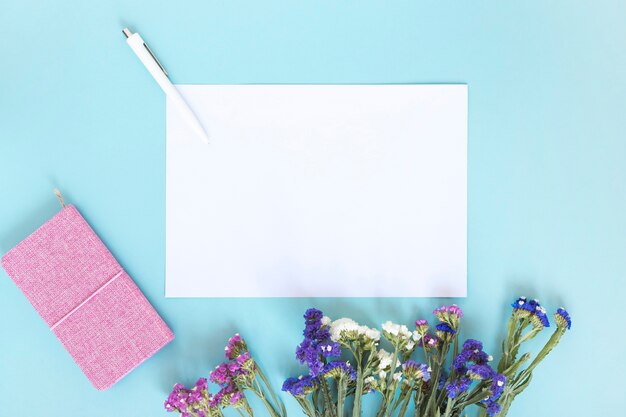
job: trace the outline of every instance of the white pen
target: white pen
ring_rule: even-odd
[[[179,110],[189,125],[202,140],[207,143],[209,142],[208,135],[196,116],[175,87],[169,79],[167,73],[156,57],[138,33],[132,33],[127,27],[123,30],[127,43],[166,94],[172,101]]]

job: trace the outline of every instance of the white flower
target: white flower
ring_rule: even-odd
[[[393,374],[393,380],[398,381],[399,381],[402,375],[401,371]]]
[[[380,332],[375,329],[360,325],[352,319],[346,318],[341,318],[330,323],[330,328],[331,340],[338,342],[342,337],[345,332],[353,332],[356,336],[368,339],[374,342],[378,342],[380,339]]]
[[[418,342],[421,338],[422,336],[416,331],[414,331],[412,335],[412,338],[414,342]]]
[[[397,336],[399,331],[399,325],[397,324],[392,323],[391,321],[388,321],[382,324],[382,330],[386,332],[395,336]]]
[[[376,342],[380,340],[380,332],[376,329],[370,328],[366,326],[361,326],[359,329],[359,333],[366,337],[366,338]]]
[[[408,342],[406,346],[406,350],[408,351],[412,350],[415,345],[415,344],[412,340]]]
[[[405,325],[401,325],[390,322],[392,321],[388,321],[382,324],[382,328],[384,332],[386,332],[392,336],[399,337],[400,339],[407,340],[412,336],[412,334]]]
[[[321,319],[321,324],[324,325],[328,325],[330,324],[332,320],[327,316],[323,316],[322,321]]]
[[[366,384],[372,384],[375,380],[376,379],[372,376],[370,376],[366,378],[365,377],[364,382]]]
[[[380,379],[385,379],[387,374],[386,375],[386,371],[382,370],[378,372],[380,373],[378,374]]]
[[[354,320],[347,318],[342,318],[332,322],[330,325],[330,330],[331,338],[334,342],[338,342],[341,338],[343,332],[353,331],[358,332],[360,326]]]
[[[391,367],[392,362],[393,358],[393,354],[392,354],[388,352],[383,349],[380,349],[377,353],[378,358],[379,360],[378,369],[381,370],[390,369]],[[397,358],[396,361],[396,366],[393,368],[394,370],[400,366],[400,362]]]
[[[393,357],[393,355],[383,349],[380,349],[377,353],[377,355],[379,360],[378,369],[385,369],[389,367],[390,367]]]

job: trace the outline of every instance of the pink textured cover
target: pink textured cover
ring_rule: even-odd
[[[131,279],[122,268],[74,206],[69,205],[2,257],[2,266],[45,321],[95,387],[100,390],[108,388],[173,339],[173,334]]]

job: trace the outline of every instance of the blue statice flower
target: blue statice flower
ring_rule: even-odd
[[[459,374],[463,374],[467,372],[466,364],[469,360],[469,356],[471,355],[472,351],[462,350],[453,360],[453,369]]]
[[[436,325],[436,330],[439,331],[449,333],[453,335],[456,333],[456,329],[455,331],[451,326],[446,323],[440,323]]]
[[[565,329],[570,329],[571,327],[571,319],[569,314],[563,307],[557,309],[557,311],[554,316],[555,321],[557,325],[557,327]]]
[[[331,342],[324,343],[320,343],[318,346],[318,350],[321,355],[325,357],[339,357],[341,354],[341,349],[339,344],[335,342],[329,341]]]
[[[282,391],[288,392],[294,396],[304,396],[309,394],[315,390],[318,385],[318,379],[309,375],[307,376],[301,376],[298,378],[291,377],[284,381],[282,388]]]
[[[324,377],[339,378],[343,376],[347,376],[352,381],[356,380],[357,374],[355,369],[348,362],[340,361],[335,361],[327,364],[321,373]]]
[[[530,318],[534,328],[539,329],[550,326],[548,317],[545,310],[536,299],[528,300],[524,297],[520,297],[512,303],[513,311],[514,316],[518,318]]]
[[[495,374],[493,370],[490,365],[484,364],[475,364],[468,367],[467,375],[472,379],[480,380],[484,380],[492,378]]]
[[[467,339],[463,344],[462,349],[464,350],[471,351],[475,351],[477,350],[482,352],[483,346],[482,342],[474,339]]]
[[[528,313],[533,313],[535,309],[527,299],[525,296],[522,296],[517,299],[510,305],[514,308],[514,312],[522,312],[524,311]],[[533,302],[537,300],[532,300]]]
[[[338,343],[331,341],[329,326],[322,323],[324,319],[323,313],[319,310],[312,308],[306,311],[304,315],[305,323],[305,328],[303,332],[304,339],[296,350],[296,357],[301,364],[306,364],[309,369],[309,375],[315,377],[322,371],[325,365],[324,358],[331,357],[337,357],[341,355],[341,350]]]
[[[479,340],[469,339],[464,342],[462,350],[453,360],[452,366],[456,373],[460,375],[466,373],[468,364],[486,365],[492,358],[487,353],[482,350],[483,344]]]
[[[548,317],[544,308],[538,305],[537,304],[535,314],[531,316],[531,323],[532,321],[534,327],[536,328],[540,328],[549,327],[550,325]]]
[[[499,413],[501,411],[501,407],[497,401],[493,400],[487,400],[486,403],[486,411],[489,416],[492,417]]]
[[[464,376],[460,378],[453,381],[449,383],[446,387],[448,397],[452,399],[455,398],[462,393],[467,391],[473,381],[469,377]]]
[[[447,342],[451,341],[453,337],[456,332],[456,330],[447,323],[442,322],[436,325],[436,330],[435,332],[437,336],[438,337],[442,340],[446,342]]]
[[[409,358],[402,366],[402,370],[404,375],[407,380],[422,380],[426,382],[430,381],[430,370],[427,364],[421,364]]]
[[[495,400],[500,397],[504,389],[506,382],[506,377],[502,374],[496,373],[492,378],[492,383],[490,389],[492,393],[490,397],[491,400]]]

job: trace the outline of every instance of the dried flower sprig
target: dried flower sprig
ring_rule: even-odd
[[[367,395],[381,395],[376,417],[404,417],[412,411],[414,417],[459,417],[472,405],[480,407],[481,417],[505,416],[515,398],[529,385],[534,370],[554,348],[572,325],[571,317],[565,309],[559,308],[554,315],[555,329],[550,338],[532,361],[530,353],[519,354],[523,345],[551,326],[547,313],[538,301],[519,297],[513,304],[506,338],[502,344],[502,356],[496,368],[492,366],[493,357],[484,351],[482,342],[472,339],[460,340],[462,310],[455,305],[439,307],[432,312],[438,321],[432,328],[424,318],[415,321],[415,330],[389,321],[382,324],[380,331],[358,323],[348,318],[332,320],[314,307],[305,312],[303,338],[296,350],[296,359],[308,369],[304,375],[287,379],[281,389],[291,394],[307,417],[361,417],[362,413],[362,396]],[[207,379],[201,377],[190,390],[177,383],[165,403],[165,410],[179,413],[184,417],[223,417],[224,408],[233,408],[243,417],[254,417],[245,393],[251,393],[262,401],[270,417],[287,417],[284,405],[276,395],[243,338],[236,333],[224,348],[227,360],[216,367],[209,375],[209,380],[220,388],[216,394],[210,394]],[[347,404],[352,404],[352,410],[345,409]]]
[[[187,389],[181,384],[176,384],[164,405],[167,411],[180,413],[182,417],[223,417],[223,409],[230,407],[234,409],[243,417],[253,417],[254,413],[244,393],[248,390],[261,400],[271,417],[286,417],[286,412],[283,402],[277,397],[263,372],[249,351],[246,342],[238,333],[229,339],[224,351],[228,360],[218,365],[209,375],[209,379],[219,387],[219,391],[214,395],[209,393],[207,380],[201,377],[193,388]]]
[[[459,340],[463,311],[456,305],[438,307],[433,312],[438,321],[432,330],[425,319],[415,321],[415,330],[411,331],[404,325],[388,322],[383,323],[380,331],[359,324],[352,319],[344,318],[333,321],[317,309],[309,309],[305,314],[304,339],[295,353],[300,363],[307,365],[308,374],[286,380],[282,388],[296,399],[308,417],[346,417],[344,407],[348,396],[354,396],[352,417],[361,417],[361,397],[370,393],[380,393],[381,400],[376,417],[404,417],[412,406],[414,417],[458,417],[470,406],[475,405],[481,408],[482,415],[504,417],[516,395],[528,386],[533,370],[557,344],[562,336],[571,326],[571,319],[566,310],[559,308],[554,316],[557,328],[548,342],[527,368],[520,370],[522,364],[531,357],[527,353],[518,358],[520,347],[550,325],[546,311],[536,300],[527,301],[523,296],[514,302],[506,340],[503,344],[503,355],[496,369],[490,365],[494,358],[484,351],[482,342],[474,339]],[[391,347],[390,351],[380,348],[381,334]],[[422,358],[417,360],[411,358],[415,355]]]

